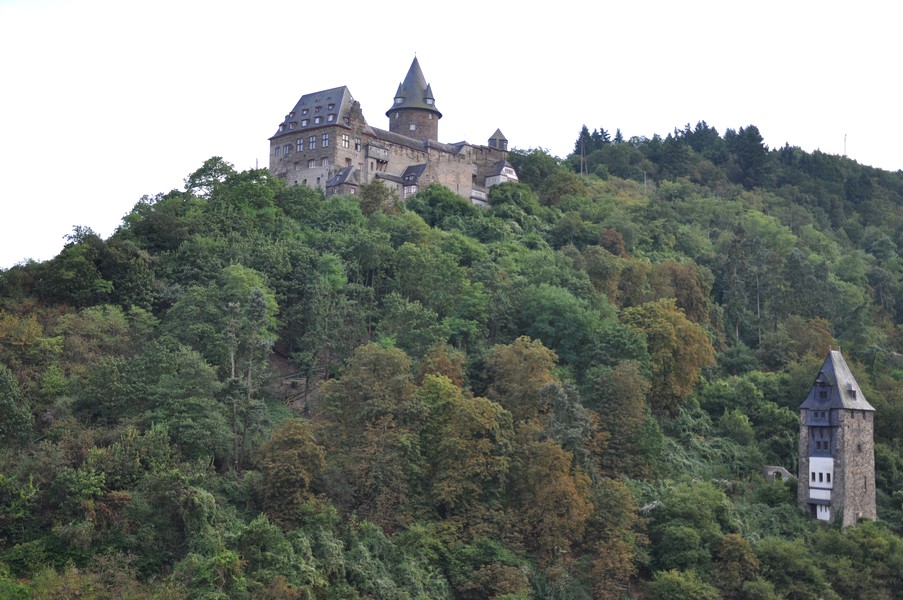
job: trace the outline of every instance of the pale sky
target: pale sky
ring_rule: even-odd
[[[416,53],[441,113],[440,141],[481,143],[499,127],[515,149],[542,148],[562,158],[570,152],[581,127],[620,129],[625,136],[662,134],[704,119],[721,132],[755,124],[771,148],[788,143],[810,151],[844,154],[862,163],[890,170],[903,169],[899,31],[903,9],[895,2],[711,1],[527,2],[491,1],[426,2],[416,1],[159,0],[139,3],[122,0],[0,0],[0,269],[25,259],[46,260],[58,253],[74,225],[88,226],[107,238],[141,197],[183,188],[183,179],[211,156],[221,156],[241,170],[268,164],[268,139],[301,95],[346,84],[372,126],[388,129],[387,110]]]

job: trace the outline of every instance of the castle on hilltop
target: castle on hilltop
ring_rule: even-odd
[[[820,520],[832,522],[839,518],[843,527],[855,524],[863,519],[877,518],[873,435],[875,410],[867,401],[839,349],[830,351],[808,395],[800,407],[798,502],[801,508]]]
[[[368,125],[358,103],[345,86],[303,95],[281,123],[270,141],[270,172],[292,184],[303,184],[323,190],[327,196],[338,194],[356,194],[361,186],[377,179],[396,191],[399,198],[406,198],[433,183],[438,183],[477,204],[486,204],[488,188],[505,181],[517,181],[517,175],[507,160],[507,138],[497,129],[485,146],[461,142],[449,144],[438,142],[438,122],[443,115],[438,109],[432,92],[415,57],[386,114],[389,119],[389,131]]]

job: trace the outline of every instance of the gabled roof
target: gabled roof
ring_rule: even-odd
[[[399,109],[412,108],[431,111],[441,118],[442,114],[436,107],[433,93],[423,74],[416,55],[404,80],[399,86],[395,96],[393,106],[386,112],[387,117],[392,112]]]
[[[495,176],[504,174],[504,170],[506,167],[514,170],[513,167],[507,160],[502,159],[494,163],[489,173],[490,176]]]
[[[285,134],[294,134],[308,130],[329,125],[346,124],[346,119],[349,119],[354,100],[347,86],[339,87],[303,95],[298,101],[295,106],[286,116],[273,138]],[[316,123],[319,116],[320,123]],[[330,121],[329,115],[333,115]]]
[[[402,178],[406,185],[416,184],[427,168],[427,164],[418,164],[414,165],[408,166],[402,174]]]
[[[338,171],[335,175],[326,182],[325,186],[328,188],[347,183],[353,185],[359,185],[360,181],[359,170],[352,166],[346,166]]]
[[[867,401],[847,364],[839,350],[831,350],[821,368],[805,401],[800,405],[799,409],[815,409],[819,410],[836,409],[848,409],[868,411],[875,410]],[[822,398],[822,392],[827,392],[826,397]]]

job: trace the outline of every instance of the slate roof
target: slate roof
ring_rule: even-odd
[[[458,154],[463,149],[465,142],[454,144],[449,144],[438,142],[434,140],[420,140],[396,133],[370,126],[369,130],[373,136],[380,140],[422,151],[426,151],[429,148],[435,148],[451,154]]]
[[[431,111],[441,119],[442,115],[435,105],[435,100],[430,86],[425,79],[416,55],[404,80],[399,86],[395,96],[393,105],[386,113],[387,117],[392,112],[398,109],[413,108]],[[431,99],[432,103],[426,101]]]
[[[497,175],[502,175],[505,167],[511,168],[513,171],[513,167],[506,159],[502,159],[494,163],[490,172],[490,176]]]
[[[425,163],[408,166],[402,174],[403,181],[408,185],[416,183],[426,170],[427,166]]]
[[[839,350],[831,350],[821,368],[805,401],[800,405],[799,409],[848,409],[868,411],[875,410],[867,401],[847,364]],[[827,391],[827,398],[821,398],[821,391]]]
[[[335,175],[326,182],[325,186],[328,188],[336,186],[344,183],[348,183],[354,185],[359,185],[360,183],[359,171],[354,166],[346,166],[338,171]]]
[[[334,88],[303,95],[281,123],[281,127],[270,139],[286,134],[295,134],[299,132],[330,125],[345,124],[345,119],[350,117],[350,111],[354,101],[347,86]],[[327,120],[330,114],[334,115],[333,121]],[[316,117],[321,117],[320,123],[316,123]],[[291,122],[295,122],[295,127],[291,128]],[[332,105],[332,110],[328,107]],[[321,108],[317,112],[317,107]],[[302,125],[307,120],[306,124]]]

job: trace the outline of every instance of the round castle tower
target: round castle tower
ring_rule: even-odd
[[[421,69],[417,58],[415,57],[404,80],[399,86],[395,96],[393,106],[385,113],[390,120],[389,132],[395,133],[417,139],[424,139],[438,141],[438,121],[442,116],[441,112],[435,107],[435,100],[430,86],[426,81]]]

